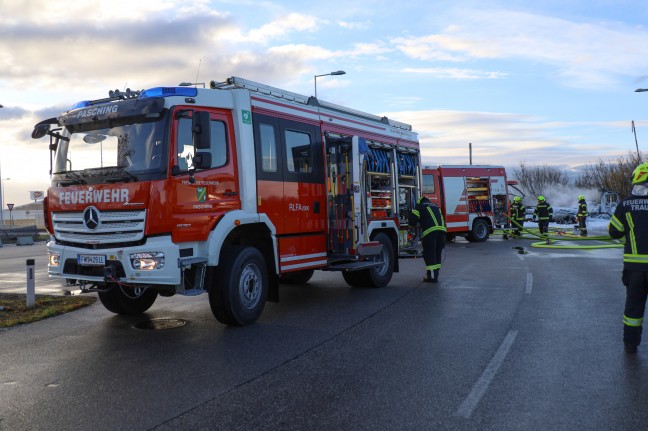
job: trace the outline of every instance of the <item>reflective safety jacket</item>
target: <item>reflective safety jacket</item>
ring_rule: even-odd
[[[526,209],[524,205],[520,202],[514,202],[510,207],[509,215],[511,219],[515,221],[519,224],[522,225],[525,219],[526,215]]]
[[[625,236],[624,257],[624,269],[643,271],[648,271],[648,197],[642,197],[632,196],[622,201],[617,207],[608,227],[609,235],[613,238],[618,239]]]
[[[553,217],[553,209],[548,202],[544,201],[543,203],[538,203],[534,211],[534,218],[537,217],[539,221],[550,221]]]
[[[439,207],[429,202],[419,202],[411,213],[410,215],[409,222],[410,226],[414,226],[418,223],[420,223],[422,232],[420,237],[422,238],[435,231],[441,231],[446,232],[445,223]]]
[[[588,217],[589,213],[588,215],[587,205],[585,200],[580,200],[577,214],[577,217]]]

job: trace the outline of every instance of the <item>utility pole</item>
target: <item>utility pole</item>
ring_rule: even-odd
[[[641,155],[638,146],[638,144],[634,120],[632,120],[632,133],[633,131],[635,141],[637,154],[639,163],[642,163]]]

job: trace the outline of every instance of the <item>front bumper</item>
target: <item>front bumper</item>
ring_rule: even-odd
[[[50,277],[70,279],[92,282],[105,282],[105,268],[110,266],[112,275],[116,280],[126,283],[156,285],[179,285],[181,280],[181,273],[179,265],[179,247],[168,237],[148,238],[145,245],[123,248],[111,248],[96,250],[60,245],[51,240],[47,245],[49,255],[55,254],[59,255],[59,264],[54,266],[48,258],[48,273]],[[149,270],[133,269],[129,255],[137,253],[149,253],[152,252],[164,252],[165,263],[163,268]],[[96,255],[105,256],[106,265],[78,265],[78,255]]]

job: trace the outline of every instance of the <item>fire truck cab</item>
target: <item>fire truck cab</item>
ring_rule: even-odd
[[[50,138],[51,182],[45,201],[46,223],[53,239],[48,243],[49,275],[66,280],[85,292],[96,292],[105,308],[117,314],[137,314],[148,310],[159,296],[208,294],[213,315],[224,324],[243,325],[257,321],[267,300],[277,300],[279,282],[305,283],[316,270],[338,270],[350,286],[385,287],[399,268],[398,257],[408,255],[407,219],[421,188],[418,135],[406,124],[233,76],[222,82],[210,82],[210,88],[158,87],[140,91],[111,91],[108,98],[78,102],[72,109],[36,125],[32,138]]]

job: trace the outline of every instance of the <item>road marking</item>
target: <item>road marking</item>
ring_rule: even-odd
[[[458,408],[456,415],[469,419],[473,411],[476,407],[487,390],[490,384],[510,349],[517,335],[518,331],[510,330],[507,334],[499,348],[482,374],[472,388],[470,393]]]
[[[530,294],[532,289],[533,279],[533,274],[530,272],[527,273],[525,289],[525,293]]]

